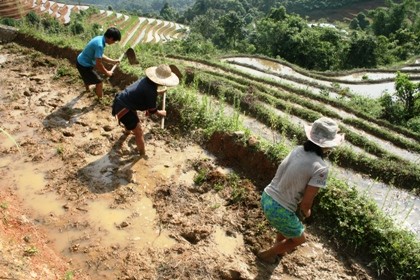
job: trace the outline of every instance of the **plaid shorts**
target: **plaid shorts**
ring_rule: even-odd
[[[288,210],[282,206],[272,198],[264,191],[261,198],[261,203],[263,211],[267,219],[273,227],[285,237],[288,238],[293,238],[300,237],[304,231],[304,227],[302,223],[294,212]]]

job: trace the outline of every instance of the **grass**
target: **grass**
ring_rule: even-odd
[[[397,226],[380,210],[376,204],[367,198],[337,179],[331,179],[328,184],[328,188],[320,192],[314,207],[314,219],[332,239],[340,240],[341,249],[347,248],[352,254],[356,254],[367,256],[370,260],[370,266],[376,270],[378,275],[392,275],[392,279],[419,279],[420,273],[419,267],[420,263],[420,244],[413,233],[407,231]]]
[[[4,134],[4,135],[10,139],[17,148],[20,154],[20,151],[21,153],[20,147],[16,140],[15,140],[13,136],[10,135],[7,131],[2,128],[0,128],[0,133]]]
[[[367,256],[370,265],[377,273],[379,277],[388,277],[392,279],[419,279],[420,245],[413,233],[399,227],[379,209],[373,200],[367,197],[364,193],[360,194],[353,188],[349,187],[346,183],[331,176],[326,189],[322,191],[317,198],[314,206],[313,217],[316,222],[315,224],[334,240],[340,244],[340,250],[348,250],[351,254]],[[198,102],[197,98],[190,99],[192,94],[180,90],[176,96],[176,102],[172,104],[179,109],[183,120],[180,125],[184,125],[186,130],[206,129],[202,125],[214,126],[213,124],[200,121],[195,123],[197,111],[200,111],[200,106],[208,107]],[[257,146],[252,149],[263,150],[268,157],[275,159],[275,162],[280,162],[288,152],[288,146],[263,141]],[[238,203],[246,190],[242,190],[234,177],[225,184],[223,191],[229,189],[231,197]],[[199,178],[203,185],[206,181],[205,176],[208,172],[203,172]],[[220,188],[220,182],[213,183],[213,188]],[[222,129],[228,133],[233,133],[224,127]],[[262,224],[260,230],[266,226]],[[218,119],[219,124],[224,122]]]
[[[328,233],[332,240],[338,240],[343,249],[346,248],[354,253],[369,256],[371,267],[377,271],[378,275],[387,275],[394,279],[419,279],[420,246],[414,235],[407,231],[401,229],[380,211],[373,201],[368,199],[337,179],[330,178],[328,188],[320,193],[314,206],[314,218],[319,226]],[[200,99],[197,93],[197,83],[193,82],[189,87],[183,86],[177,87],[171,97],[171,112],[179,117],[178,127],[186,131],[193,132],[196,139],[205,139],[217,131],[232,133],[239,130],[246,130],[245,136],[237,140],[243,143],[250,132],[242,127],[238,112],[234,117],[223,115],[224,109],[220,104],[229,97],[224,93],[219,96],[220,103],[215,102],[209,98]],[[270,119],[270,123],[288,138],[300,140],[302,136],[287,120],[278,118],[266,113],[266,107],[248,106],[248,109],[254,109],[258,117]],[[251,148],[256,151],[263,151],[268,157],[276,162],[281,161],[288,149],[286,145],[282,146],[277,143],[262,142]],[[231,190],[231,196],[238,201],[247,190],[242,189],[240,183],[234,178],[230,178],[224,186],[223,191]],[[361,163],[360,158],[353,158],[352,151],[344,151],[345,155],[341,160],[348,159],[354,163]],[[376,166],[381,173],[372,175],[383,176],[384,173],[393,173],[394,169],[380,169],[385,166]],[[238,111],[240,99],[236,96],[231,99],[232,103]],[[221,181],[216,181],[213,188],[220,188]],[[37,248],[29,248],[29,253],[34,253]],[[196,182],[205,182],[206,178],[202,177]],[[336,161],[340,160],[340,155],[336,154]],[[366,161],[366,167],[374,163]],[[208,175],[206,171],[201,176]],[[208,85],[206,89],[211,89]]]
[[[67,271],[65,274],[63,279],[66,280],[70,280],[74,279],[74,272],[72,271]]]
[[[27,256],[32,256],[38,253],[38,249],[36,247],[32,246],[27,248],[24,250],[24,255]]]

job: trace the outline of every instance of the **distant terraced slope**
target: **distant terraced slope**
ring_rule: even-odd
[[[104,29],[110,26],[116,26],[121,30],[123,37],[121,42],[123,46],[128,45],[132,47],[140,43],[152,43],[163,42],[175,39],[179,39],[186,35],[185,34],[189,27],[172,22],[156,19],[131,16],[125,15],[117,12],[111,11],[100,10],[98,14],[93,15],[90,19],[90,22],[102,25]],[[65,24],[69,24],[71,13],[88,9],[90,6],[68,5],[52,1],[42,0],[34,0],[25,2],[30,2],[29,7],[39,14],[47,13],[56,18]],[[17,1],[8,1],[12,3]]]
[[[32,10],[32,1],[24,0],[3,0],[1,1],[0,2],[0,17],[11,18],[17,19],[22,17],[26,15],[28,12]]]

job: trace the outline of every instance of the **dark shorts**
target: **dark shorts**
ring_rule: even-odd
[[[140,120],[139,119],[136,111],[129,111],[118,121],[122,123],[127,130],[132,130],[136,127]]]
[[[85,85],[99,84],[100,83],[103,81],[102,77],[99,75],[93,67],[86,67],[82,66],[77,60],[76,64],[79,72]]]
[[[127,130],[133,130],[137,125],[140,121],[136,111],[129,110],[128,112],[119,119],[119,123],[122,123]],[[113,102],[112,109],[112,115],[115,116],[122,110],[124,109],[124,105],[123,107],[117,100],[115,97]]]

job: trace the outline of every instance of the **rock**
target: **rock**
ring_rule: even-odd
[[[106,125],[103,127],[104,131],[109,132],[113,130],[113,127],[109,125]]]
[[[68,131],[63,131],[63,135],[66,137],[73,137],[76,135],[72,132]]]

